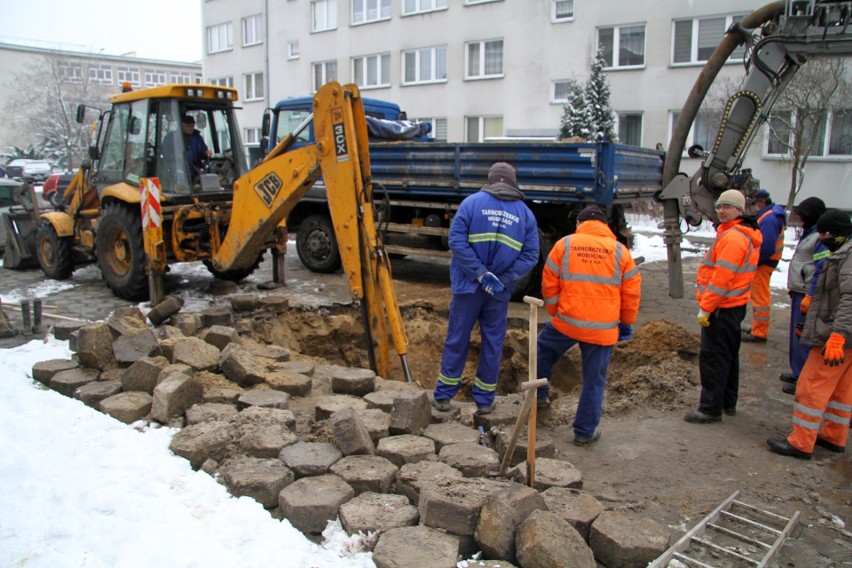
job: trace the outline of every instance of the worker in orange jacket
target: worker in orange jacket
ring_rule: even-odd
[[[699,307],[697,320],[701,328],[699,367],[702,388],[698,409],[689,412],[683,417],[688,423],[707,423],[721,421],[722,413],[735,416],[738,397],[739,373],[739,353],[741,341],[741,324],[744,318],[757,266],[762,237],[755,218],[745,215],[745,198],[739,190],[731,189],[722,193],[716,202],[716,212],[719,220],[716,238],[698,267],[696,296]]]
[[[783,207],[773,202],[769,192],[765,189],[760,189],[751,197],[749,202],[756,209],[757,223],[763,239],[760,248],[758,266],[751,292],[752,316],[753,323],[750,328],[743,330],[742,341],[753,342],[766,342],[770,323],[770,309],[771,305],[770,282],[771,276],[782,257],[784,241],[784,232],[786,228],[786,214]]]
[[[805,321],[800,342],[812,346],[797,383],[793,411],[793,432],[786,438],[771,438],[766,441],[771,450],[779,454],[804,459],[810,459],[815,445],[836,453],[844,453],[852,417],[852,345],[848,342],[852,336],[852,222],[849,215],[836,209],[829,209],[816,221],[819,238],[831,252],[819,276]]]
[[[607,224],[606,213],[596,205],[582,210],[578,216],[576,232],[560,240],[550,252],[542,274],[542,292],[545,306],[552,319],[544,326],[537,339],[537,378],[550,378],[556,363],[568,349],[579,343],[582,357],[582,389],[573,426],[575,445],[585,445],[600,438],[599,425],[609,362],[614,343],[631,338],[639,307],[641,292],[641,276],[628,249],[618,242]],[[546,387],[538,390],[538,407],[548,406],[548,391]]]

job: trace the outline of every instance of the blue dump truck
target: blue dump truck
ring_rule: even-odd
[[[611,227],[622,242],[630,244],[632,235],[623,211],[639,200],[650,200],[661,190],[664,152],[613,143],[597,143],[553,141],[500,141],[477,143],[444,143],[427,140],[422,131],[403,121],[403,126],[392,140],[371,136],[370,159],[377,222],[388,253],[397,256],[450,257],[447,240],[450,223],[461,201],[481,188],[493,163],[502,160],[516,167],[519,186],[538,222],[541,253],[539,265],[515,288],[514,297],[540,293],[540,271],[547,254],[558,239],[574,231],[577,213],[585,206],[595,203],[607,209]],[[333,272],[340,268],[340,258],[325,197],[325,189],[321,183],[314,186],[287,218],[288,229],[296,234],[297,252],[302,263],[314,272]],[[271,148],[282,138],[302,126],[296,146],[314,141],[312,126],[305,121],[310,117],[311,97],[283,99],[264,118],[262,148]],[[405,119],[397,104],[363,98],[369,129],[373,134],[372,124]]]

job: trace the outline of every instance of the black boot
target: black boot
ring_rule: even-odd
[[[804,452],[794,447],[785,439],[769,438],[771,439],[767,439],[767,443],[772,451],[781,455],[793,457],[805,460],[810,460],[813,454]]]

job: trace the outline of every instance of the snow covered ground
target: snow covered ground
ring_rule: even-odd
[[[257,502],[249,498],[234,498],[207,474],[193,471],[186,460],[173,455],[167,448],[174,431],[167,428],[146,428],[140,424],[128,426],[44,387],[31,379],[31,367],[38,361],[71,356],[67,344],[50,339],[47,343],[37,339],[17,348],[0,350],[0,361],[5,368],[0,409],[0,446],[4,453],[0,468],[0,566],[24,566],[36,568],[88,567],[144,567],[162,565],[187,567],[234,566],[283,566],[297,568],[332,567],[365,568],[374,566],[370,553],[362,551],[358,537],[348,537],[337,522],[328,523],[322,546],[312,543],[286,521],[275,520]],[[666,259],[666,252],[658,222],[646,217],[630,218],[637,236],[634,256],[644,256],[647,263]],[[794,229],[787,229],[784,259],[772,279],[772,286],[782,288],[786,285],[786,268],[797,238]],[[46,281],[26,293],[26,297],[42,297],[71,284]],[[712,238],[715,232],[708,225],[685,236],[684,249],[704,249],[707,244],[692,244],[690,236]],[[0,290],[3,303],[20,301],[22,291]],[[89,267],[75,278],[100,278],[95,268]],[[188,264],[183,270],[196,270],[200,267]]]

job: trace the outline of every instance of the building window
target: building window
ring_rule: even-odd
[[[313,83],[312,88],[314,93],[323,85],[329,82],[337,80],[337,61],[326,61],[312,64],[313,76]]]
[[[166,71],[161,69],[145,69],[144,73],[145,81],[145,86],[160,86],[166,84]]]
[[[74,83],[81,83],[83,79],[82,64],[81,62],[69,61],[63,61],[58,63],[58,67],[59,77],[64,81]]]
[[[244,128],[244,144],[259,144],[260,138],[260,128]]]
[[[503,137],[503,116],[474,116],[472,117],[465,117],[466,127],[466,142],[481,142],[492,137]]]
[[[373,22],[390,19],[391,15],[391,0],[352,0],[352,23],[353,25]]]
[[[170,74],[170,83],[176,83],[189,84],[191,81],[189,72],[176,71],[172,71]]]
[[[645,27],[643,23],[639,25],[619,26],[597,29],[598,45],[603,47],[603,56],[607,68],[639,67],[644,65],[645,39]]]
[[[699,18],[673,21],[672,46],[672,64],[702,64],[707,61],[725,35],[727,29],[733,24],[742,19],[742,15],[705,18]],[[745,46],[741,45],[729,57],[728,62],[741,62],[745,53]]]
[[[226,23],[207,27],[208,54],[211,54],[228,50],[233,49],[232,30],[232,24],[230,22]]]
[[[464,5],[472,5],[489,3],[499,1],[503,1],[501,0],[464,0]]]
[[[431,124],[432,128],[428,135],[431,138],[437,141],[447,141],[447,118],[444,117],[438,118],[425,117],[427,118],[419,118],[413,119],[417,122]]]
[[[551,21],[555,23],[568,21],[572,21],[574,18],[574,0],[551,0]]]
[[[448,5],[447,0],[403,0],[402,5],[402,15],[405,16],[429,12],[447,9]]]
[[[563,104],[568,102],[570,94],[578,87],[576,81],[568,79],[566,80],[556,80],[551,83],[551,102]]]
[[[123,67],[117,67],[117,77],[119,84],[127,82],[136,87],[141,86],[140,78],[141,76],[139,68]]]
[[[113,84],[113,74],[112,67],[108,65],[90,64],[88,69],[89,79],[91,82],[101,84]]]
[[[387,53],[371,55],[352,58],[352,74],[354,83],[363,88],[376,87],[385,87],[390,86],[390,54]]]
[[[790,156],[794,132],[798,130],[798,124],[804,120],[802,132],[803,141],[810,141],[811,146],[808,151],[810,157],[846,156],[852,155],[852,109],[836,109],[829,112],[812,110],[807,112],[773,111],[768,121],[768,133],[766,147],[766,155]]]
[[[210,83],[214,85],[227,87],[234,88],[234,82],[233,77],[225,77],[210,79]]]
[[[312,12],[312,31],[317,32],[335,29],[337,28],[337,0],[312,0],[311,8]]]
[[[300,41],[297,40],[288,42],[287,47],[287,57],[289,60],[298,59],[300,56],[300,47],[299,42]]]
[[[641,146],[642,134],[642,113],[634,112],[617,113],[618,119],[618,137],[620,143],[635,146]]]
[[[244,75],[245,95],[245,100],[256,100],[264,98],[264,76],[262,72],[258,72],[256,73],[249,73]]]
[[[472,79],[501,77],[503,74],[503,39],[474,42],[465,44],[466,54],[465,64],[466,62],[465,79]]]
[[[262,15],[256,14],[242,19],[243,46],[247,46],[256,45],[262,43],[264,38],[263,21]]]
[[[447,81],[447,46],[442,46],[403,51],[403,85],[443,82]]]
[[[703,111],[699,111],[694,120],[687,138],[684,151],[693,145],[700,145],[703,149],[708,150],[713,147],[718,128],[718,112]],[[680,111],[672,111],[670,124],[669,139],[670,139],[680,115]]]
[[[199,84],[203,83],[202,82],[202,75],[197,73],[194,76],[194,83]]]

